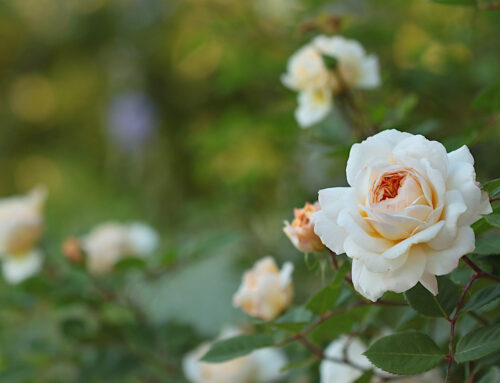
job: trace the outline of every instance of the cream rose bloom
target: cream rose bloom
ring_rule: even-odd
[[[380,78],[378,60],[376,56],[367,54],[359,42],[338,36],[328,37],[321,34],[291,56],[288,62],[287,71],[281,78],[283,84],[287,87],[298,92],[298,106],[295,112],[296,119],[301,127],[306,128],[324,119],[332,109],[334,95],[343,91],[344,86],[348,88],[370,89],[380,85]],[[329,56],[335,58],[338,63],[338,71],[331,70],[324,63],[323,56]]]
[[[280,350],[272,349],[263,349],[255,351],[251,354],[222,363],[207,363],[199,361],[210,348],[210,343],[204,343],[184,357],[182,365],[184,373],[189,382],[194,383],[269,383],[279,379],[283,374],[279,372],[287,362],[285,355]],[[219,339],[232,337],[242,334],[238,329],[230,328],[223,331]]]
[[[101,274],[110,272],[116,263],[122,259],[129,256],[134,257],[146,257],[156,250],[159,241],[158,236],[155,230],[148,225],[137,222],[125,224],[114,222],[108,222],[98,226],[82,239],[81,245],[86,255],[86,261],[89,271],[96,274]]]
[[[322,35],[314,39],[314,45],[323,55],[332,57],[336,59],[338,63],[338,71],[347,88],[370,89],[378,87],[381,83],[379,69],[378,58],[374,55],[367,55],[364,48],[358,41],[344,38],[340,36],[335,36],[329,37]],[[335,76],[334,87],[336,91],[341,91],[340,79]]]
[[[273,258],[269,256],[258,261],[251,270],[245,271],[242,283],[233,297],[233,305],[240,308],[250,315],[265,320],[271,320],[275,318],[288,307],[292,300],[293,296],[292,276],[293,266],[290,262],[285,263],[280,271]]]
[[[342,336],[330,344],[325,351],[325,356],[333,359],[342,360],[345,354],[350,362],[365,370],[374,369],[377,375],[373,380],[374,383],[383,383],[383,378],[394,378],[394,375],[385,372],[373,366],[367,358],[363,354],[366,350],[366,346],[357,338],[350,338],[346,336]],[[361,370],[344,363],[339,363],[324,359],[320,365],[320,383],[354,383],[363,373]],[[443,379],[439,370],[432,370],[420,375],[403,377],[392,381],[400,383],[442,383]]]
[[[442,144],[428,140],[422,136],[388,129],[352,147],[346,169],[349,186],[320,190],[319,195],[320,211],[314,214],[315,231],[326,246],[336,253],[346,253],[352,260],[352,278],[357,291],[372,301],[378,300],[386,291],[404,292],[419,282],[434,294],[438,293],[436,275],[444,275],[456,268],[460,257],[472,251],[475,246],[474,233],[470,226],[483,215],[492,211],[487,194],[481,191],[475,179],[474,159],[466,146],[447,154]]]
[[[307,202],[303,208],[299,209],[294,209],[294,215],[295,217],[291,224],[287,221],[285,221],[285,226],[283,230],[294,246],[300,251],[304,253],[309,253],[326,248],[319,238],[314,232],[314,226],[312,220],[312,215],[321,208],[318,202],[312,204]]]
[[[42,263],[42,252],[36,248],[40,239],[43,229],[44,222],[43,209],[47,193],[44,188],[36,188],[26,195],[6,198],[0,200],[0,253],[3,259],[2,269],[4,278],[8,283],[15,284],[19,283],[35,274],[40,270]]]

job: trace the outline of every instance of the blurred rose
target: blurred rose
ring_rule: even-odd
[[[342,336],[330,344],[325,351],[325,356],[333,359],[342,360],[345,354],[350,362],[363,369],[367,370],[373,368],[378,376],[373,379],[374,383],[381,383],[385,381],[383,378],[391,378],[395,376],[385,372],[373,366],[367,358],[362,354],[366,351],[366,347],[358,338],[350,338],[346,336]],[[353,383],[364,373],[359,369],[344,363],[339,363],[324,359],[320,365],[320,383]],[[394,381],[401,383],[441,383],[443,380],[439,370],[433,370],[420,375],[403,377]]]
[[[338,36],[328,37],[324,35],[319,35],[311,42],[300,49],[290,57],[287,67],[287,73],[283,74],[281,78],[283,84],[289,88],[299,92],[298,99],[298,107],[295,112],[296,119],[301,127],[306,128],[324,119],[331,110],[333,103],[333,96],[346,88],[370,89],[380,85],[380,78],[378,60],[375,55],[367,55],[363,47],[359,42]],[[326,67],[323,56],[334,58],[336,62],[336,69]]]
[[[466,146],[447,154],[443,145],[420,136],[388,129],[352,147],[346,169],[349,187],[324,189],[319,192],[319,200],[322,210],[314,214],[315,230],[324,244],[336,253],[345,253],[352,258],[352,275],[355,289],[369,299],[375,301],[387,291],[404,292],[419,282],[435,295],[439,292],[435,275],[444,275],[456,268],[460,257],[472,251],[475,246],[475,237],[470,225],[492,210],[486,193],[482,192],[476,183],[473,157]]]
[[[341,80],[335,75],[334,91],[341,91],[340,81],[344,82],[346,86],[350,88],[371,89],[379,86],[381,82],[379,70],[378,60],[375,55],[367,55],[363,47],[358,41],[354,40],[346,39],[340,36],[329,37],[322,35],[316,37],[313,42],[314,46],[324,55],[337,59],[337,70],[341,77]]]
[[[285,221],[285,226],[283,230],[296,248],[303,253],[310,253],[324,249],[325,247],[319,238],[314,232],[314,228],[311,215],[320,209],[319,203],[310,204],[307,201],[303,209],[294,209],[294,215],[295,217],[291,224],[287,221]]]
[[[36,188],[28,194],[24,196],[16,196],[0,200],[0,250],[3,260],[3,275],[6,281],[13,284],[21,282],[39,271],[42,263],[42,254],[36,248],[41,236],[44,222],[43,209],[46,198],[46,190],[42,188]]]
[[[286,363],[286,357],[280,350],[272,349],[263,349],[255,351],[251,354],[222,363],[207,363],[199,361],[210,348],[210,344],[204,343],[184,357],[183,362],[183,366],[184,374],[191,383],[265,383],[272,382],[278,379],[283,375],[279,372]],[[219,339],[223,339],[232,337],[242,334],[238,329],[230,328],[223,331]]]
[[[118,261],[127,257],[144,257],[150,255],[157,247],[159,239],[157,234],[154,229],[147,225],[142,223],[136,223],[124,224],[113,222],[109,222],[98,226],[82,239],[81,244],[86,256],[86,263],[88,268],[92,273],[99,274],[110,272]]]
[[[156,116],[153,104],[151,100],[146,94],[138,92],[122,93],[115,97],[111,103],[108,111],[107,122],[108,133],[111,139],[119,148],[125,152],[138,151],[144,148],[155,132],[156,128]]]
[[[251,270],[245,271],[242,283],[233,297],[233,305],[240,308],[250,315],[265,320],[271,320],[275,318],[289,306],[293,297],[292,275],[293,269],[293,265],[289,262],[285,263],[281,271],[277,267],[276,263],[272,257],[268,256],[258,261]]]

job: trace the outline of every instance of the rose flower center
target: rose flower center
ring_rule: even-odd
[[[403,184],[407,176],[407,172],[395,172],[386,174],[380,178],[378,183],[376,184],[372,193],[371,194],[371,203],[379,203],[387,199],[391,199],[397,197],[400,188]]]

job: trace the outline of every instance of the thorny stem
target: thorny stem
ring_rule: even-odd
[[[490,202],[500,201],[500,197],[495,197],[497,198],[490,198]]]

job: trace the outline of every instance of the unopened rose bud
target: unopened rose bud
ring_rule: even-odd
[[[250,315],[265,320],[271,320],[275,318],[289,306],[293,297],[292,275],[293,269],[293,265],[289,262],[285,263],[280,271],[272,257],[268,256],[257,262],[252,269],[245,272],[242,283],[233,298],[233,305],[240,308]]]
[[[77,238],[71,237],[64,242],[62,247],[62,251],[65,257],[73,263],[78,264],[82,263],[84,258],[83,252],[79,241]]]
[[[285,226],[283,230],[296,248],[303,253],[309,253],[321,250],[325,248],[319,237],[315,234],[312,219],[312,214],[320,210],[320,206],[317,202],[313,204],[307,202],[303,209],[294,209],[295,217],[291,225],[288,221],[285,221]]]

